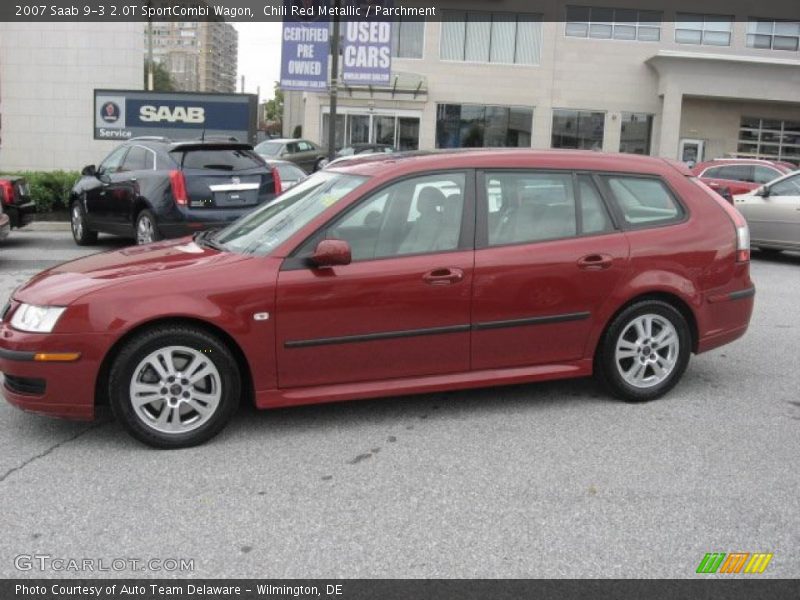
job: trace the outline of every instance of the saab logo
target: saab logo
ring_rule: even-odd
[[[697,568],[696,572],[702,574],[713,574],[718,572],[722,574],[759,574],[764,572],[773,556],[773,553],[732,553],[728,554],[724,553],[707,553]]]
[[[109,101],[103,104],[100,111],[102,120],[108,123],[113,123],[117,122],[120,116],[120,108],[115,102]]]
[[[168,106],[159,106],[145,105],[140,108],[140,120],[146,122],[157,122],[166,121],[172,123],[179,122],[195,124],[202,124],[205,120],[205,110],[201,107],[186,107],[178,106],[171,108]]]

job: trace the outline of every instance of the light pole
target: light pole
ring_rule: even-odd
[[[330,92],[330,106],[328,142],[328,161],[334,161],[336,152],[336,124],[338,93],[339,46],[340,26],[340,17],[339,12],[340,0],[333,0],[334,6],[333,29],[333,35],[330,46],[331,50],[331,69]]]

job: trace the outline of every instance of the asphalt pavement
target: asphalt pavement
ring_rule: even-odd
[[[82,577],[92,573],[17,568],[20,555],[82,560],[193,559],[191,573],[132,569],[100,572],[93,576],[329,578],[458,577],[691,577],[706,552],[767,552],[775,554],[763,577],[800,577],[800,363],[800,254],[763,259],[754,251],[752,274],[758,289],[755,315],[747,336],[732,345],[692,359],[684,379],[667,398],[638,406],[611,400],[589,380],[583,380],[357,402],[265,412],[245,408],[219,437],[197,449],[158,452],[135,442],[107,415],[94,424],[66,422],[23,413],[0,400],[0,577]],[[0,246],[0,300],[39,270],[90,252],[116,248],[125,242],[103,237],[97,249],[78,249],[66,231],[40,231],[15,231]]]

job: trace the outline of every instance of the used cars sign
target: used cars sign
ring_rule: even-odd
[[[171,92],[167,93],[115,90],[94,90],[94,138],[105,140],[123,140],[140,136],[162,136],[177,140],[199,138],[203,136],[218,136],[234,138],[241,142],[254,142],[257,113],[257,96],[246,94],[204,94]]]

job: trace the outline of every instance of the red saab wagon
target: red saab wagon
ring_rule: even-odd
[[[86,257],[45,271],[14,292],[0,323],[0,362],[7,400],[23,409],[63,417],[91,419],[98,404],[107,402],[133,436],[156,447],[179,447],[202,443],[224,428],[242,396],[266,408],[597,375],[613,395],[633,402],[661,397],[679,381],[691,356],[739,339],[749,326],[755,291],[749,275],[749,231],[741,215],[679,164],[654,158],[567,151],[500,150],[398,155],[355,161],[342,168],[318,172],[273,202],[219,231]]]

